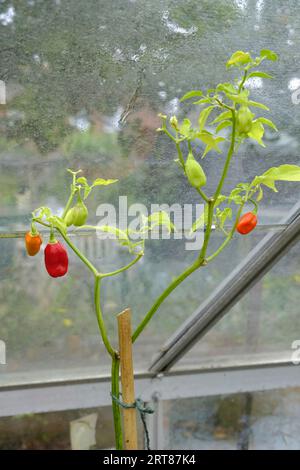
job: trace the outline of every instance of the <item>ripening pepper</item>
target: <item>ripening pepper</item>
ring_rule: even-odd
[[[201,166],[196,160],[193,155],[192,152],[189,152],[185,165],[185,172],[191,186],[198,188],[205,185],[206,183],[206,176]]]
[[[65,220],[67,226],[73,225],[76,226],[81,226],[85,224],[88,216],[88,210],[87,208],[81,199],[80,199],[75,206],[70,209],[69,210],[66,215]]]
[[[251,131],[252,123],[252,119],[254,115],[253,114],[248,107],[243,105],[239,109],[237,113],[236,122],[237,131],[241,134],[246,134]]]
[[[42,243],[42,238],[36,229],[35,228],[25,234],[25,244],[27,252],[29,256],[34,256],[40,251],[40,247]]]
[[[256,214],[252,212],[248,212],[241,217],[237,225],[236,229],[240,234],[245,235],[249,233],[256,227],[257,223],[257,218]]]
[[[66,250],[64,246],[60,242],[56,240],[52,233],[49,242],[46,247],[44,252],[45,266],[47,271],[50,276],[55,278],[64,276],[68,270],[68,255]]]

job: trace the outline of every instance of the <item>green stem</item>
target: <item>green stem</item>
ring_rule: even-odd
[[[116,354],[116,352],[112,347],[109,341],[106,330],[103,318],[100,302],[100,284],[101,280],[99,276],[95,276],[95,281],[94,300],[96,312],[97,319],[100,332],[106,349],[112,358],[114,358]]]
[[[185,163],[184,160],[180,146],[180,145],[177,141],[176,143],[176,147],[179,159],[180,162],[184,170],[185,167]]]
[[[229,169],[231,158],[234,152],[235,139],[236,123],[235,110],[232,110],[232,126],[231,143],[228,152],[222,175],[214,195],[214,201],[216,202],[220,194]]]
[[[246,70],[244,70],[244,74],[241,82],[239,86],[238,91],[240,93],[247,78],[248,71]]]
[[[196,261],[171,282],[171,283],[166,289],[158,298],[134,332],[132,336],[132,342],[134,342],[149,322],[162,303],[176,287],[201,266],[200,260],[196,260]]]
[[[209,200],[208,196],[204,193],[204,191],[199,188],[196,188],[197,191],[206,203],[210,202],[209,201]]]
[[[201,263],[205,260],[206,253],[208,246],[212,229],[212,224],[214,205],[214,200],[209,200],[208,203],[208,218],[206,227],[205,232],[204,241],[198,258]]]
[[[114,426],[115,436],[116,450],[122,450],[123,446],[121,416],[119,404],[115,401],[113,397],[119,398],[120,394],[119,389],[119,367],[120,361],[118,356],[114,355],[112,358],[111,379],[112,408],[113,414]]]
[[[65,207],[62,215],[62,219],[64,219],[71,205],[76,191],[72,190],[68,200]]]
[[[98,274],[101,279],[107,277],[113,276],[118,274],[128,269],[138,262],[139,260],[143,255],[141,254],[140,253],[137,257],[128,264],[125,266],[124,266],[121,268],[111,272]]]

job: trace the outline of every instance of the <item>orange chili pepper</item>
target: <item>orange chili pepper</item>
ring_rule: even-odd
[[[40,247],[42,243],[42,239],[39,233],[34,234],[30,231],[25,234],[25,243],[27,252],[29,256],[34,256],[40,251]]]

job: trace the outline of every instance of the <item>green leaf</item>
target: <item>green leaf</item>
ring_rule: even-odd
[[[254,71],[250,73],[247,78],[258,77],[263,78],[270,79],[274,78],[269,74],[264,72],[256,71]]]
[[[105,186],[116,183],[119,180],[117,179],[108,179],[98,178],[92,183],[92,187],[104,185]]]
[[[216,216],[219,222],[219,225],[222,229],[227,219],[231,219],[232,217],[232,209],[229,207],[227,207],[222,210],[221,211],[218,207],[216,211]]]
[[[85,186],[87,185],[88,187],[88,183],[86,178],[84,177],[80,177],[78,178],[77,178],[76,182]]]
[[[223,129],[232,125],[232,121],[227,120],[222,122],[216,127],[216,133],[217,133]]]
[[[248,106],[258,107],[265,110],[269,110],[269,108],[265,105],[261,103],[253,101],[249,100],[251,101],[248,101]]]
[[[256,197],[256,201],[259,202],[263,199],[263,188],[262,190],[261,186],[259,186],[258,193],[258,195]]]
[[[235,103],[241,104],[248,105],[248,99],[249,91],[247,90],[243,90],[241,93],[237,94],[226,93],[226,96]]]
[[[243,199],[240,193],[244,191],[244,189],[240,187],[235,187],[231,192],[228,198],[228,202],[233,202],[238,205],[240,205],[243,201]]]
[[[191,228],[190,230],[190,234],[203,227],[207,223],[208,219],[208,205],[206,204],[204,208],[204,210],[198,219],[193,223]]]
[[[263,125],[259,122],[257,121],[253,121],[252,126],[250,132],[248,132],[247,136],[258,142],[261,146],[265,147],[265,145],[262,140],[262,138],[264,134],[264,129]]]
[[[221,83],[217,86],[216,90],[220,92],[236,94],[238,90],[230,83]]]
[[[224,112],[223,112],[213,120],[210,124],[212,124],[212,125],[232,117],[232,112],[230,111],[226,111]]]
[[[188,138],[189,136],[190,138],[191,126],[191,121],[189,119],[185,118],[180,126],[179,131],[181,135],[183,135]]]
[[[90,193],[92,189],[92,187],[91,187],[87,185],[87,186],[84,187],[84,200],[87,198]]]
[[[300,167],[296,165],[285,164],[287,165],[282,165],[278,167],[273,167],[268,170],[261,176],[256,176],[252,182],[252,186],[256,186],[260,184],[264,184],[266,186],[270,188],[277,193],[276,185],[275,187],[275,181],[281,181],[300,182]]]
[[[276,131],[278,131],[278,130],[275,124],[270,120],[266,118],[262,117],[259,118],[252,122],[256,122],[257,121],[262,123],[263,124],[267,125],[272,128]]]
[[[229,60],[227,61],[226,66],[227,68],[233,66],[239,66],[247,64],[252,61],[250,54],[248,52],[240,51],[235,51],[237,52],[233,53]]]
[[[278,56],[275,52],[268,49],[262,49],[260,52],[260,57],[263,58],[268,59],[266,60],[276,61],[278,60]]]
[[[204,93],[200,90],[194,90],[187,92],[180,100],[181,102],[188,99],[199,96],[202,96],[203,94]]]
[[[200,132],[202,131],[210,114],[214,108],[216,106],[210,106],[202,110],[199,116],[198,122],[199,124],[199,128]]]
[[[221,153],[221,149],[219,148],[218,143],[223,141],[227,139],[220,137],[216,137],[216,138],[211,134],[207,132],[200,132],[202,133],[197,133],[196,136],[206,144],[206,147],[202,156],[203,159],[207,153],[212,150],[219,152],[217,153]]]
[[[147,219],[150,225],[149,224],[149,229],[152,230],[157,226],[165,226],[168,230],[170,234],[171,231],[175,231],[175,227],[173,223],[171,221],[169,216],[167,212],[163,211],[159,211],[151,214]]]
[[[211,103],[212,101],[212,99],[208,97],[209,98],[204,98],[194,102],[192,103],[196,105],[200,104],[198,105],[202,104]]]

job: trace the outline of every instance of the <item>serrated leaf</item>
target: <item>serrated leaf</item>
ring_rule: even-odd
[[[223,129],[232,125],[232,121],[227,120],[222,122],[216,127],[216,133],[217,133]]]
[[[251,106],[260,108],[268,111],[270,109],[267,106],[261,103],[253,101],[249,100],[251,101],[248,101],[248,106]]]
[[[247,78],[258,77],[263,78],[270,79],[274,78],[271,75],[265,72],[255,71],[254,71],[250,73]]]
[[[260,57],[263,58],[268,59],[266,60],[276,61],[278,60],[278,56],[275,52],[268,49],[262,49],[260,52]]]
[[[232,112],[230,111],[226,111],[224,112],[223,112],[213,120],[210,124],[212,124],[212,125],[232,117]]]
[[[210,114],[214,108],[216,106],[210,106],[202,110],[199,116],[198,122],[199,124],[199,128],[200,132],[202,131]]]
[[[262,117],[259,118],[252,122],[256,122],[257,121],[262,123],[263,124],[267,125],[272,128],[276,131],[278,131],[278,130],[275,124],[270,120],[266,118]]]
[[[253,120],[252,125],[250,132],[248,132],[247,136],[258,142],[261,146],[265,147],[265,145],[262,140],[262,138],[264,134],[264,129],[263,125],[259,122],[258,121],[254,122]]]
[[[181,102],[188,99],[198,96],[202,96],[203,94],[204,93],[200,90],[194,90],[187,92],[180,100]]]
[[[227,60],[226,67],[237,66],[248,64],[252,60],[250,55],[248,52],[240,51],[236,51],[235,54],[234,52],[228,61]]]

